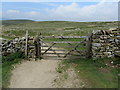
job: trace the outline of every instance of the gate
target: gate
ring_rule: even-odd
[[[37,59],[38,58],[46,58],[55,57],[59,59],[68,58],[74,58],[89,57],[90,55],[90,37],[88,36],[53,36],[55,35],[49,36],[42,36],[41,32],[39,35],[38,33],[38,35],[32,46],[34,47],[35,53],[34,53]],[[26,49],[27,48],[26,51],[28,49],[28,51],[25,52],[28,52],[28,54],[31,46],[26,45]]]
[[[88,50],[89,46],[88,48],[89,44],[88,46],[89,42],[89,37],[87,36],[44,36],[40,35],[39,38],[40,43],[41,47],[40,51],[41,49],[40,57],[44,58],[51,57],[56,57],[60,59],[60,58],[64,58],[64,59],[68,57],[69,58],[78,58],[85,57],[89,57],[89,52]]]

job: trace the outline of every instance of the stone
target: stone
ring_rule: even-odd
[[[116,39],[115,40],[115,41],[118,45],[120,42],[120,40]]]
[[[113,31],[111,30],[116,30],[118,28],[111,28],[108,30]]]
[[[95,35],[96,34],[102,34],[101,31],[102,30],[93,30],[93,32],[91,32]]]
[[[95,50],[99,48],[93,46],[93,47],[91,48]]]
[[[21,40],[25,40],[25,37],[22,37]]]
[[[120,35],[115,37],[117,37],[117,39],[120,39]]]
[[[111,55],[111,52],[103,52],[105,56]]]
[[[18,41],[19,39],[20,38],[15,38],[15,41]]]
[[[92,43],[92,46],[99,47],[101,47],[101,44],[99,43]]]
[[[120,56],[120,50],[118,51],[116,51],[114,52],[116,56]]]
[[[100,43],[104,43],[106,41],[104,40],[99,40]]]

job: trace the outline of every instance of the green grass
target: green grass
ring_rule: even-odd
[[[117,28],[118,26],[118,22],[76,22],[60,21],[47,21],[43,22],[35,22],[23,23],[15,24],[11,24],[7,26],[5,26],[2,28],[3,34],[3,36],[7,34],[10,36],[14,35],[19,36],[25,36],[25,31],[28,30],[30,35],[33,36],[35,36],[37,33],[41,32],[43,36],[44,35],[53,35],[58,36],[56,35],[72,36],[85,36],[89,33],[87,32],[90,32],[94,30],[109,30],[111,28]]]
[[[89,59],[84,59],[68,60],[64,60],[63,63],[65,66],[61,68],[67,68],[65,67],[69,68],[70,66],[74,68],[75,68],[75,69],[77,73],[82,79],[83,81],[87,83],[86,88],[118,88],[118,76],[117,78],[118,72],[118,68],[112,67],[110,66],[112,65],[108,65],[108,66],[105,64],[110,64],[111,61],[117,62],[116,61],[120,63],[119,59],[118,61],[119,57],[118,59],[95,59],[97,60]]]
[[[6,56],[2,57],[2,87],[4,88],[8,88],[9,82],[11,75],[11,70],[13,69],[13,65],[16,64],[20,63],[23,58],[25,58],[25,57],[22,53],[18,52],[16,53],[14,53],[8,56]],[[0,69],[1,69],[1,68],[0,67]]]
[[[2,65],[0,60],[0,89],[2,86]],[[1,61],[1,56],[0,59]]]

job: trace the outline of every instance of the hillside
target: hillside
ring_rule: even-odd
[[[16,20],[2,20],[2,25],[9,25],[22,23],[28,23],[33,22],[35,21],[29,20],[23,20],[25,19],[19,20],[20,19]]]
[[[29,31],[29,35],[33,36],[37,34],[39,32],[41,32],[43,36],[44,35],[76,35],[80,36],[78,35],[83,35],[83,36],[94,30],[109,30],[111,28],[117,28],[118,26],[118,22],[77,22],[61,21],[46,21],[36,22],[27,20],[25,21],[26,20],[20,21],[16,21],[17,20],[13,21],[8,21],[10,22],[4,21],[3,25],[4,24],[8,24],[6,23],[10,24],[5,26],[2,28],[3,33],[3,37],[6,38],[11,39],[17,36],[25,36],[26,29],[27,30]],[[27,23],[28,22],[30,23]]]

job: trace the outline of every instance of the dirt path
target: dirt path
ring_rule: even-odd
[[[79,81],[77,77],[75,72],[74,71],[70,69],[69,71],[68,69],[67,78],[69,79],[64,80],[64,83],[63,80],[65,74],[63,72],[63,75],[59,75],[59,74],[56,70],[57,67],[58,69],[58,66],[61,61],[56,59],[57,60],[53,59],[46,59],[44,58],[43,60],[33,61],[26,61],[21,63],[23,64],[16,65],[14,70],[12,72],[11,81],[10,79],[10,84],[9,88],[67,88],[65,87],[69,88],[73,88],[78,87],[76,88],[82,87],[84,86],[80,85],[81,81]],[[51,54],[51,51],[47,51],[50,52]],[[57,82],[54,81],[58,80],[57,81]]]
[[[16,65],[16,67],[12,72],[13,75],[11,76],[10,85],[9,87],[12,88],[54,88],[54,80],[56,79],[57,75],[56,68],[58,67],[58,63],[61,61],[56,59],[58,58],[55,59],[57,60],[53,59],[45,59],[34,61],[30,61],[22,62],[22,64],[18,65]],[[48,53],[53,53],[53,51],[48,51]],[[44,47],[43,49],[48,49],[48,47]],[[49,55],[45,55],[44,58],[48,56]],[[56,49],[55,47],[54,49]]]
[[[55,79],[57,75],[56,68],[58,64],[59,60],[40,60],[38,61],[30,61],[24,62],[21,64],[16,66],[16,67],[12,72],[13,74],[11,78],[10,85],[9,87],[12,88],[54,88],[53,82]]]

